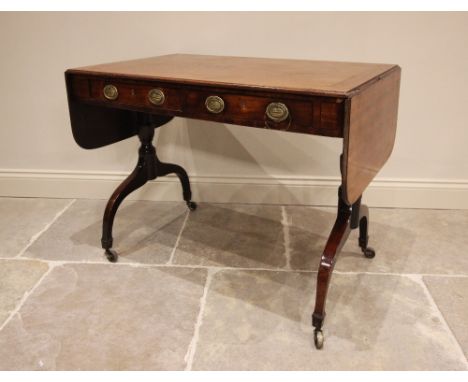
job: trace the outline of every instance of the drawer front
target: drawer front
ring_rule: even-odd
[[[148,112],[156,114],[171,115],[204,120],[270,129],[338,137],[342,137],[344,117],[344,104],[343,99],[324,97],[283,96],[269,93],[240,92],[240,90],[218,89],[203,87],[166,85],[168,84],[94,78],[74,76],[71,82],[71,93],[76,100],[100,104],[111,107]]]
[[[122,81],[112,81],[100,79],[91,79],[76,77],[72,80],[72,93],[78,100],[102,103],[107,106],[120,108],[139,109],[143,111],[160,110],[178,112],[182,112],[182,104],[183,96],[177,89],[173,88],[161,87]],[[155,105],[150,97],[151,92],[156,89],[161,90],[164,94],[164,102],[159,105]],[[113,99],[106,97],[105,88],[113,85],[117,91],[117,96]]]

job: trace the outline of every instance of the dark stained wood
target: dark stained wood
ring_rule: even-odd
[[[351,230],[350,222],[351,212],[351,208],[342,200],[342,193],[340,187],[338,202],[338,211],[335,223],[330,234],[320,261],[317,279],[316,299],[314,312],[312,316],[313,325],[317,330],[321,330],[325,316],[325,306],[329,285],[336,260],[336,258],[347,239]]]
[[[361,204],[361,197],[350,207],[343,199],[343,190],[340,186],[338,193],[338,208],[336,220],[328,239],[320,261],[317,277],[316,299],[314,311],[312,315],[312,323],[315,329],[314,334],[315,346],[320,349],[323,345],[323,339],[321,330],[326,316],[325,308],[328,291],[333,271],[337,258],[351,231],[359,227],[359,236],[358,243],[365,257],[372,258],[375,256],[375,252],[372,248],[368,246],[369,237],[368,233],[369,217],[368,206]]]
[[[346,118],[350,121],[345,126],[344,133],[343,168],[344,200],[349,204],[353,204],[360,196],[388,159],[393,149],[396,131],[401,69],[397,67],[385,74],[372,84],[353,96],[350,100],[349,113]]]
[[[343,98],[329,97],[321,97],[292,95],[288,94],[280,96],[275,93],[248,91],[230,90],[226,88],[219,88],[196,87],[185,85],[171,85],[166,83],[145,81],[99,78],[67,73],[71,78],[69,85],[69,93],[72,101],[122,110],[130,110],[163,115],[177,116],[261,128],[267,128],[292,132],[337,137],[343,137],[344,103]],[[272,102],[282,102],[289,108],[290,118],[282,123],[276,123],[266,120],[265,112],[267,105]],[[225,105],[224,111],[218,114],[209,113],[205,106],[206,97],[216,95],[224,99]],[[151,89],[161,89],[165,95],[164,104],[156,106],[149,101],[148,94]],[[119,94],[116,100],[109,100],[104,97],[103,90],[108,83],[117,87]]]
[[[91,149],[102,147],[128,138],[136,134],[132,113],[128,111],[115,109],[104,109],[95,105],[88,105],[71,101],[69,104],[69,109],[73,136],[75,140],[82,148]]]
[[[136,134],[135,127],[129,128],[130,114],[114,110],[136,111],[169,116],[178,116],[247,126],[342,138],[345,118],[344,100],[364,90],[386,73],[395,69],[396,65],[317,61],[245,58],[190,55],[170,55],[73,69],[66,71],[69,100],[73,110],[76,104],[106,106],[114,111],[103,111],[107,116],[100,118],[96,108],[89,108],[89,112],[71,112],[72,125],[82,125],[72,130],[81,142],[86,140],[86,131],[102,130],[102,137],[113,133],[105,121],[112,120],[119,135],[110,140],[101,139],[92,145],[87,141],[86,147],[98,147]],[[265,117],[266,106],[271,102],[281,102],[287,105],[291,118],[281,123],[273,123]],[[225,100],[225,110],[219,114],[208,113],[203,102],[210,95],[218,95]],[[157,106],[150,103],[147,96],[153,87],[164,91],[166,99],[163,105]],[[115,100],[107,100],[103,94],[103,87],[108,84],[118,87],[119,97]],[[87,121],[77,121],[79,114],[88,114]]]
[[[130,111],[122,110],[111,108],[103,108],[98,105],[88,104],[81,102],[77,102],[72,94],[71,76],[66,74],[66,79],[69,111],[73,136],[75,140],[82,148],[91,149],[100,147],[126,139],[136,134],[136,129],[134,117]]]
[[[145,184],[150,180],[173,173],[178,176],[181,183],[183,198],[190,210],[196,209],[196,204],[191,200],[192,194],[188,175],[184,169],[176,164],[161,162],[156,154],[156,150],[152,143],[154,135],[154,129],[158,127],[160,122],[157,117],[142,115],[138,115],[136,119],[138,126],[138,135],[141,143],[137,165],[132,173],[119,185],[110,198],[106,206],[103,218],[101,243],[106,255],[107,259],[112,262],[116,262],[118,257],[117,253],[112,249],[113,243],[113,238],[112,233],[114,220],[117,210],[124,199],[131,193]]]

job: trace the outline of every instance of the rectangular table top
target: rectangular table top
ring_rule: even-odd
[[[105,75],[111,77],[157,80],[197,85],[230,86],[258,89],[350,98],[361,87],[376,80],[385,73],[397,67],[398,65],[324,61],[258,58],[179,54],[161,56],[83,67],[69,70],[69,72],[96,75]]]

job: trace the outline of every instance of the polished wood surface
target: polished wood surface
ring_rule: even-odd
[[[323,345],[322,328],[325,316],[325,304],[332,274],[337,257],[351,230],[359,228],[359,245],[366,259],[374,257],[376,252],[368,246],[369,210],[361,201],[362,193],[388,159],[394,144],[396,129],[400,76],[401,70],[397,65],[209,56],[185,55],[170,55],[67,70],[65,74],[72,130],[76,142],[84,148],[98,148],[138,134],[141,144],[137,166],[130,176],[117,188],[108,203],[103,220],[103,233],[101,242],[108,260],[117,262],[117,255],[113,248],[112,226],[117,209],[126,196],[152,179],[173,172],[179,177],[187,206],[193,211],[197,205],[191,200],[189,177],[181,166],[160,162],[151,143],[154,129],[170,121],[174,116],[300,133],[343,138],[343,152],[340,159],[342,183],[339,189],[337,217],[322,255],[317,276],[316,304],[312,318],[315,346],[320,349]],[[279,105],[286,119],[278,118],[269,112],[272,105]],[[206,101],[214,97],[219,108],[210,108]],[[159,94],[155,103],[150,94]]]
[[[332,275],[337,258],[351,231],[359,227],[359,236],[358,243],[361,250],[366,258],[370,259],[375,256],[375,252],[372,248],[368,246],[369,237],[368,233],[369,219],[369,211],[367,206],[362,204],[360,198],[351,206],[347,205],[343,197],[343,189],[341,186],[338,191],[338,209],[336,219],[322,254],[317,275],[317,282],[315,306],[312,316],[312,323],[314,327],[314,343],[319,350],[323,345],[323,337],[322,328],[326,314],[325,308],[328,291]]]
[[[310,94],[347,97],[358,88],[394,67],[396,65],[325,61],[279,59],[178,54],[169,55],[83,67],[71,70],[75,73],[82,73],[98,75],[106,75],[119,78],[146,79],[188,84],[217,86],[224,85],[233,86],[237,88],[251,88],[259,90],[294,92]]]
[[[219,87],[194,86],[183,84],[170,84],[158,81],[112,78],[90,76],[86,74],[67,71],[66,75],[69,91],[69,102],[74,103],[103,106],[114,109],[129,110],[161,115],[176,116],[228,123],[237,125],[288,131],[292,132],[337,137],[343,137],[344,105],[344,99],[335,97],[306,96],[295,94],[279,94],[265,91],[249,91]],[[290,117],[282,123],[270,122],[266,116],[267,105],[273,102],[282,102],[289,108]],[[224,100],[225,108],[220,114],[209,113],[205,105],[206,98],[213,95],[219,96]],[[150,102],[148,95],[152,89],[160,89],[165,95],[165,101],[160,105],[156,105]],[[111,84],[118,89],[118,98],[111,100],[107,99],[103,92],[104,87]]]
[[[334,137],[344,137],[345,121],[349,120],[349,110],[345,108],[346,102],[358,96],[397,68],[396,65],[338,62],[209,56],[176,54],[165,56],[91,66],[67,70],[66,75],[70,109],[75,116],[71,118],[74,135],[80,145],[87,148],[103,146],[136,134],[136,130],[121,126],[124,120],[128,127],[131,112],[110,112],[109,109],[142,112],[159,115],[184,117],[247,126]],[[97,114],[88,115],[85,121],[73,110],[87,108],[91,111],[96,109],[87,105],[107,108],[106,114],[113,118],[116,128],[115,137],[110,128],[92,127],[94,120],[107,126]],[[268,105],[279,101],[288,108],[289,116],[284,122],[275,122],[268,119],[265,113]],[[205,106],[206,98],[214,95],[224,99],[225,108],[220,114],[210,113]],[[147,96],[152,89],[160,90],[166,95],[162,105],[154,105]],[[114,99],[107,99],[102,90],[110,84],[118,90],[118,96]],[[86,135],[89,130],[100,136],[99,142],[92,143],[93,138]]]
[[[360,196],[388,159],[393,149],[396,132],[401,69],[397,67],[350,99],[348,122],[345,126],[344,132],[343,169],[344,199],[348,204],[353,204]]]

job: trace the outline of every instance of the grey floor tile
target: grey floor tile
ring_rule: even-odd
[[[48,265],[39,261],[29,260],[0,260],[0,326],[2,325],[16,307],[26,293],[30,291],[48,269]]]
[[[288,219],[290,242],[290,265],[292,269],[307,270],[312,270],[317,271],[322,253],[336,217],[336,208],[287,206],[286,211]]]
[[[45,228],[54,218],[58,213],[70,203],[70,200],[62,199],[21,198],[0,198],[0,244],[0,257],[8,258],[18,255],[28,244],[31,238]]]
[[[448,333],[427,299],[423,289],[419,283],[405,277],[372,275],[335,275],[329,295],[324,349],[318,352],[314,347],[310,319],[315,288],[315,274],[265,271],[234,271],[224,270],[214,274],[208,294],[193,366],[194,370],[367,370],[465,370],[467,365],[454,340]]]
[[[28,299],[19,312],[0,333],[0,369],[5,370],[164,370],[176,370],[185,368],[184,357],[192,338],[206,278],[206,270],[168,267],[153,268],[87,264],[77,264],[55,267]]]
[[[430,292],[448,324],[458,341],[464,352],[465,356],[468,360],[468,277],[443,277],[425,276],[424,280]]]
[[[163,263],[168,261],[172,252],[187,212],[187,208],[184,203],[133,201],[124,201],[118,210],[114,224],[114,247],[119,254],[119,262],[156,263]],[[102,219],[106,201],[102,200],[77,200],[28,250],[24,256],[51,260],[86,261],[101,261],[106,262],[100,242],[102,233]]]
[[[283,235],[281,206],[220,204],[200,204],[196,212],[190,215],[185,228],[183,232],[174,257],[174,263],[181,264],[191,264],[213,266],[273,268],[283,267],[286,263]]]
[[[466,370],[467,362],[418,280],[400,276],[359,274],[334,274],[328,300],[324,350],[316,351],[309,319],[315,299],[315,273],[236,270],[221,270],[214,274],[207,298],[192,369],[311,370]],[[100,246],[102,216],[106,201],[78,200],[30,246],[24,256],[48,260],[73,261],[103,261],[102,265],[70,264],[54,268],[0,333],[0,369],[110,369],[184,369],[187,349],[192,338],[207,274],[207,270],[172,267],[133,267],[107,264]],[[443,277],[447,274],[468,274],[468,260],[463,251],[467,244],[468,211],[388,209],[371,208],[370,243],[378,253],[372,261],[363,257],[357,244],[358,230],[352,232],[337,262],[336,271],[442,274],[438,276],[425,276],[423,280],[466,355],[468,351],[467,303],[468,277]],[[216,204],[200,204],[199,209],[190,215],[173,258],[175,264],[248,268],[284,268],[287,263],[280,206]],[[187,214],[185,203],[145,202],[124,201],[117,215],[114,232],[115,247],[120,253],[122,263],[166,263],[170,257]],[[0,257],[14,257],[68,204],[70,200],[0,198]],[[336,208],[288,207],[290,267],[294,269],[315,270],[336,216]],[[46,263],[33,260],[0,260],[0,325],[49,268]]]
[[[464,249],[468,247],[468,236],[466,232],[468,225],[468,211],[462,210],[385,209],[370,208],[370,244],[378,254],[371,260],[364,258],[358,246],[358,230],[352,231],[337,261],[336,270],[345,271],[399,273],[457,274],[468,274],[468,256],[462,256]],[[292,268],[316,270],[324,247],[336,215],[335,208],[287,207],[288,216],[291,221],[291,228]]]

